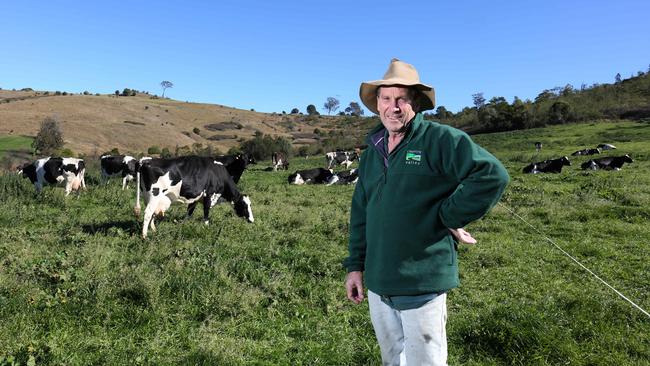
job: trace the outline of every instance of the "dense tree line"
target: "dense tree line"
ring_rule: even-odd
[[[571,84],[542,91],[534,100],[522,100],[516,96],[511,104],[502,97],[496,97],[486,100],[481,92],[472,95],[474,106],[465,108],[457,113],[450,112],[443,106],[438,106],[433,113],[428,113],[427,117],[473,132],[492,132],[523,129],[598,119],[633,119],[650,118],[650,73],[640,73],[623,81],[618,73],[613,84],[594,84],[590,86],[582,85],[580,89],[575,89]]]

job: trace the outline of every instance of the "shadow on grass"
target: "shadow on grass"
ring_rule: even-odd
[[[82,227],[83,232],[90,234],[114,235],[116,230],[125,232],[132,235],[137,235],[141,232],[141,227],[139,223],[135,220],[124,220],[120,221],[112,222],[96,223],[98,224],[93,223],[84,225]]]

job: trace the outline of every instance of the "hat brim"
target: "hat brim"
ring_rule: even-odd
[[[412,80],[393,78],[393,79],[369,81],[361,83],[359,94],[362,102],[371,112],[378,114],[376,91],[379,86],[404,86],[408,87],[415,86],[421,93],[421,97],[418,102],[419,106],[419,111],[429,110],[435,108],[435,92],[434,88],[428,85],[419,83],[414,84]]]

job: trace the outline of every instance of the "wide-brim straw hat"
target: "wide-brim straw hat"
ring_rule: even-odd
[[[383,86],[414,86],[422,93],[418,101],[419,107],[419,111],[433,109],[435,105],[435,92],[434,88],[428,85],[421,83],[419,77],[417,70],[410,64],[404,62],[395,58],[392,59],[388,69],[384,75],[383,79],[374,81],[362,82],[360,88],[360,97],[363,103],[368,109],[376,114],[379,114],[377,107],[377,99],[376,92],[378,87]]]

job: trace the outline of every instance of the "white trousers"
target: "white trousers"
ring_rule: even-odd
[[[368,290],[368,299],[371,319],[380,348],[383,365],[406,366],[404,365],[421,366],[428,365],[447,366],[447,349],[446,326],[447,313],[446,304],[446,292],[440,295],[418,308],[399,311],[382,302],[380,296]]]

